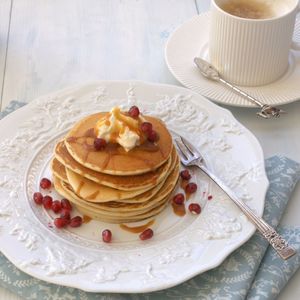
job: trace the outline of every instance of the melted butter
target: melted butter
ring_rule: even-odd
[[[149,227],[154,224],[155,220],[154,219],[145,224],[140,226],[131,227],[124,224],[119,224],[120,228],[126,231],[133,233],[140,233],[147,229]]]
[[[145,135],[141,132],[140,127],[141,123],[145,120],[141,116],[136,119],[129,116],[125,113],[121,111],[119,107],[114,107],[111,111],[104,116],[97,122],[95,126],[95,130],[97,137],[105,139],[107,143],[117,143],[121,145],[127,151],[128,151],[143,143],[146,139]]]

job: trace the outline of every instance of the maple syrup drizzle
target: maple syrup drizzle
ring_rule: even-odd
[[[92,219],[92,218],[86,215],[83,215],[83,219],[82,217],[83,221],[82,222],[86,224],[87,223],[89,223]]]
[[[190,198],[191,196],[191,193],[189,193],[185,192],[185,197],[187,202]]]
[[[65,140],[70,143],[76,143],[79,145],[81,145],[85,152],[83,159],[86,162],[90,153],[98,151],[94,148],[94,142],[93,142],[96,137],[96,133],[94,128],[89,128],[84,134],[83,136],[75,137],[69,137]],[[105,153],[107,154],[103,160],[101,165],[101,169],[105,169],[109,164],[113,162],[112,157],[119,154],[124,151],[122,147],[116,143],[108,143],[105,149]],[[138,150],[150,152],[155,152],[160,151],[163,158],[164,156],[161,147],[155,144],[148,141],[144,141],[141,145],[135,147],[135,150]],[[140,160],[144,162],[148,166],[152,168],[153,164],[151,161],[137,155],[136,151],[128,152],[127,155],[133,155],[136,160]],[[114,141],[116,140],[116,137],[113,137]],[[80,141],[80,139],[84,139],[84,141]],[[90,143],[87,142],[90,141]]]
[[[96,136],[94,128],[91,128],[89,129],[85,132],[84,137],[87,137],[96,138]]]
[[[85,183],[82,181],[81,181],[76,191],[76,194],[79,194],[81,190]]]
[[[97,191],[95,192],[85,198],[88,200],[94,200],[96,198],[99,193],[99,191]]]
[[[186,213],[185,205],[184,204],[180,205],[176,204],[177,203],[172,203],[172,205],[173,211],[176,215],[181,217],[185,215]]]
[[[180,186],[184,191],[185,189],[185,188],[189,181],[187,180],[181,179]]]
[[[189,180],[187,180],[181,179],[180,182],[180,186],[184,191],[185,196],[186,200],[187,201],[188,201],[191,195],[191,193],[186,192],[185,189],[187,185],[189,182]]]
[[[133,233],[140,233],[142,232],[149,227],[154,224],[155,220],[154,219],[145,224],[140,226],[131,227],[124,224],[119,224],[120,228],[126,231]]]

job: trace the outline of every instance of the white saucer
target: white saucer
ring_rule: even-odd
[[[210,13],[207,12],[196,16],[186,22],[177,29],[170,37],[166,45],[165,52],[165,57],[168,67],[177,80],[187,87],[209,98],[214,101],[228,105],[244,107],[254,107],[254,105],[225,87],[218,83],[207,79],[202,76],[193,61],[195,56],[199,56],[209,61],[208,54],[208,47],[209,29]],[[279,105],[293,102],[300,99],[300,51],[295,51],[291,50],[289,60],[289,68],[282,78],[268,85],[251,87],[242,87],[242,89],[263,102],[273,105]],[[294,39],[300,41],[300,19],[296,22]]]

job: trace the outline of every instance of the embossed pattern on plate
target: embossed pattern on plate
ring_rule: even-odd
[[[103,81],[64,90],[38,99],[0,121],[0,199],[0,250],[20,269],[40,279],[93,292],[145,292],[171,287],[220,264],[228,254],[245,242],[254,233],[254,228],[228,198],[202,174],[195,174],[201,190],[213,194],[213,199],[207,202],[200,192],[192,201],[200,201],[204,208],[199,216],[187,215],[176,219],[168,207],[157,219],[153,227],[155,234],[153,239],[142,243],[136,236],[117,229],[117,225],[113,225],[114,241],[108,245],[100,241],[101,228],[109,225],[93,221],[77,230],[57,230],[48,226],[54,216],[39,207],[33,206],[30,198],[33,191],[38,188],[39,178],[49,175],[49,162],[55,141],[77,120],[88,114],[98,111],[107,111],[114,105],[120,105],[125,109],[134,104],[138,105],[143,111],[161,118],[169,128],[193,141],[196,146],[200,148],[210,168],[215,172],[245,201],[259,214],[263,212],[264,198],[268,184],[264,169],[264,161],[262,151],[257,141],[252,134],[234,119],[230,113],[191,91],[179,87],[138,82],[121,82]]]

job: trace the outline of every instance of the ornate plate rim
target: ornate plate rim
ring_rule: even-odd
[[[18,262],[15,256],[10,254],[6,246],[2,246],[1,250],[3,254],[19,268],[23,271],[37,278],[53,283],[81,289],[90,292],[112,292],[135,293],[155,291],[171,287],[181,283],[201,273],[218,266],[225,260],[227,256],[244,243],[252,236],[255,231],[255,229],[253,225],[243,240],[233,245],[226,247],[213,261],[208,264],[203,266],[197,270],[194,270],[183,277],[179,276],[174,280],[167,282],[162,281],[160,284],[148,284],[141,288],[133,289],[132,286],[119,286],[118,288],[104,285],[94,285],[91,289],[91,287],[76,281],[65,280],[58,276],[49,277],[48,275],[44,275],[38,274],[33,270],[27,268]],[[196,98],[200,98],[204,103],[208,103],[235,122],[245,131],[253,146],[264,168],[264,161],[263,152],[259,143],[255,136],[247,129],[237,121],[236,121],[231,112],[212,103],[199,94],[181,87],[164,84],[150,83],[142,81],[131,80],[125,81],[114,81],[108,80],[106,81],[89,82],[88,86],[104,85],[107,84],[118,85],[127,84],[127,86],[133,85],[140,86],[144,85],[156,89],[162,88],[173,89],[176,91],[181,91],[185,94],[193,94]],[[6,123],[20,116],[24,115],[24,112],[31,109],[39,99],[43,99],[70,92],[87,86],[88,85],[75,85],[77,86],[67,88],[38,98],[27,105],[10,114],[0,121],[0,124]],[[255,208],[259,211],[260,216],[263,212],[265,195],[268,187],[268,183],[265,171],[263,170],[262,190],[260,206]],[[1,220],[1,210],[0,212],[0,222]],[[0,240],[2,236],[0,232]]]

